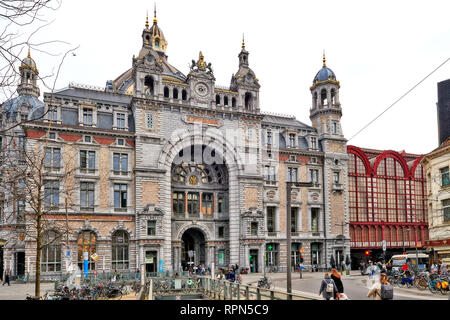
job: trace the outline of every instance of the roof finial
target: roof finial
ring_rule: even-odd
[[[30,47],[28,47],[28,58],[31,58],[30,51]]]
[[[323,67],[326,67],[326,61],[325,54],[325,50],[323,50]]]
[[[156,3],[154,3],[154,15],[153,22],[156,23],[157,23],[156,12]]]
[[[145,26],[148,30],[149,25],[148,16],[148,9],[147,11],[146,20]]]
[[[245,43],[244,34],[243,32],[242,43],[242,49],[245,49]]]

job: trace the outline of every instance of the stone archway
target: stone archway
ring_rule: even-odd
[[[201,265],[205,266],[207,264],[207,260],[206,239],[204,233],[200,229],[196,228],[190,228],[184,232],[181,238],[181,263],[183,270],[187,267]]]

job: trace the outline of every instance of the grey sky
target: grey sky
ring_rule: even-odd
[[[345,136],[349,138],[431,71],[450,56],[449,1],[319,1],[197,1],[165,0],[156,2],[158,23],[168,42],[167,53],[171,64],[187,75],[190,61],[197,58],[201,49],[207,62],[212,62],[217,85],[229,85],[232,74],[238,70],[238,54],[241,48],[242,33],[245,33],[246,48],[250,53],[250,65],[261,83],[260,96],[262,111],[292,114],[301,121],[310,124],[309,113],[311,98],[309,88],[316,73],[322,66],[322,53],[325,48],[327,64],[335,73],[341,84],[340,95],[343,111],[342,123]],[[135,1],[63,0],[61,8],[48,16],[55,22],[38,33],[39,40],[59,39],[80,47],[74,56],[68,56],[63,66],[56,87],[66,87],[70,81],[99,86],[104,86],[107,79],[114,79],[131,66],[132,56],[137,55],[141,46],[141,36],[147,9],[152,23],[154,1]],[[438,146],[436,114],[437,82],[450,78],[450,61],[437,72],[368,128],[348,143],[356,146],[380,149],[405,150],[411,153],[427,153]],[[38,52],[31,52],[42,74],[49,74],[60,60]]]

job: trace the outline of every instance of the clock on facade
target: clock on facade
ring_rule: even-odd
[[[199,83],[195,86],[195,90],[196,94],[202,97],[206,96],[208,93],[208,87],[203,83]]]

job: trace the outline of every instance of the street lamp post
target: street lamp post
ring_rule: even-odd
[[[286,194],[287,198],[286,205],[286,227],[287,249],[287,292],[288,294],[292,293],[291,267],[291,193],[292,185],[295,185],[297,187],[312,187],[312,182],[295,182],[287,181],[286,184]]]

